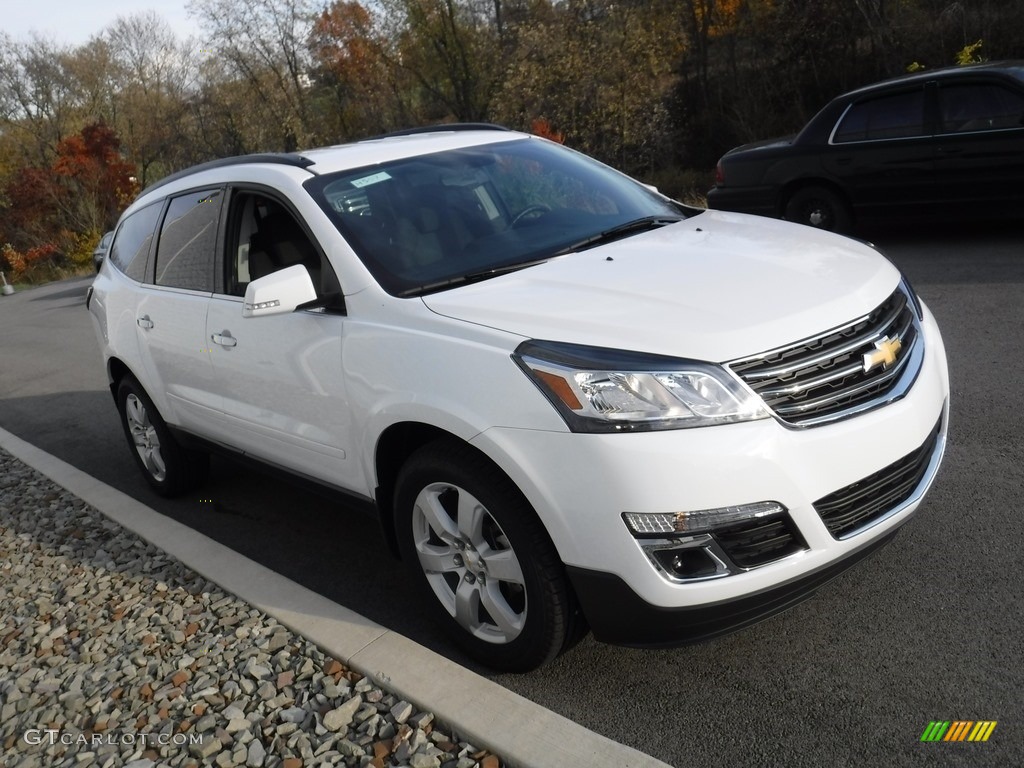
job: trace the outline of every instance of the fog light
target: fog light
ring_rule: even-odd
[[[772,501],[765,501],[742,505],[694,511],[686,511],[662,513],[644,513],[626,512],[621,516],[633,535],[639,538],[656,536],[689,535],[711,531],[715,529],[754,519],[783,514],[787,510],[779,503]]]
[[[679,578],[688,580],[712,577],[720,571],[720,564],[713,557],[709,551],[703,548],[691,548],[680,550],[659,550],[652,553],[665,571]]]
[[[726,576],[732,573],[729,565],[716,543],[710,535],[698,535],[681,539],[668,539],[649,540],[642,543],[641,547],[649,559],[663,576],[674,582],[684,582],[705,580]]]

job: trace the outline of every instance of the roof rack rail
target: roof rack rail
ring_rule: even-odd
[[[363,140],[365,141],[413,135],[457,131],[466,131],[485,130],[511,132],[509,128],[497,124],[487,123],[447,123],[411,128],[374,136]]]
[[[140,194],[145,194],[164,185],[198,172],[236,165],[254,163],[263,163],[289,165],[302,168],[307,168],[316,162],[298,153],[256,153],[218,159],[198,164],[173,173],[161,179],[146,187]]]

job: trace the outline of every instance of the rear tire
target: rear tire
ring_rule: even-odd
[[[474,449],[455,440],[437,440],[413,454],[399,473],[395,494],[396,533],[403,560],[414,570],[437,618],[460,647],[474,659],[491,668],[511,672],[528,672],[546,663],[577,641],[586,628],[557,552],[530,505],[507,476]]]
[[[125,376],[117,387],[116,402],[124,432],[134,459],[148,482],[158,494],[167,497],[180,495],[196,488],[207,479],[209,467],[209,454],[184,448],[176,441],[153,403],[140,384],[130,376]]]
[[[789,199],[785,208],[785,219],[819,229],[845,234],[852,230],[853,218],[846,201],[834,191],[822,186],[807,186],[796,191]]]

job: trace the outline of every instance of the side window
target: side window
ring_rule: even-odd
[[[119,270],[132,279],[141,282],[145,280],[147,261],[162,203],[154,203],[133,213],[123,221],[111,246],[108,258]]]
[[[990,84],[965,84],[940,87],[939,93],[941,116],[941,132],[946,134],[1018,128],[1024,127],[1024,96],[1000,85]]]
[[[227,251],[225,283],[229,294],[243,297],[248,283],[284,268],[298,264],[305,265],[319,297],[340,294],[340,287],[332,267],[321,255],[301,225],[286,207],[273,198],[259,192],[241,191],[232,195],[227,242]]]
[[[917,137],[925,135],[923,115],[924,91],[919,89],[912,92],[898,94],[871,99],[852,105],[845,113],[835,131],[833,138],[833,143],[845,143]]]
[[[155,281],[157,285],[208,292],[213,292],[214,264],[218,221],[222,197],[221,190],[213,189],[187,193],[171,200],[161,228],[157,249]]]

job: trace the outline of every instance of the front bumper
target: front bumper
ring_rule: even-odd
[[[897,534],[893,531],[838,560],[789,582],[730,601],[689,607],[667,608],[651,605],[638,596],[620,577],[604,572],[570,566],[567,571],[595,639],[606,643],[638,647],[669,647],[704,641],[754,624],[790,608],[811,597],[817,589],[827,584],[846,570],[871,556],[891,541]]]
[[[499,463],[524,492],[548,530],[569,573],[596,638],[622,644],[663,645],[695,641],[751,624],[794,604],[887,542],[911,518],[936,474],[944,450],[948,417],[948,379],[942,339],[927,309],[921,326],[925,355],[915,383],[901,400],[851,418],[812,428],[792,428],[772,419],[710,428],[629,434],[591,435],[496,428],[479,435],[474,442]],[[716,578],[692,580],[666,578],[622,520],[623,513],[670,513],[770,502],[782,504],[799,535],[801,548],[776,560]],[[846,500],[863,483],[873,484],[880,473],[909,462],[914,474],[908,486],[887,509],[839,529],[815,507],[825,501]]]

